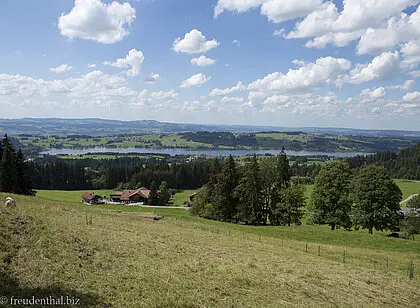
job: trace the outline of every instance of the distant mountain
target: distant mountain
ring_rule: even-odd
[[[78,135],[101,136],[109,135],[128,134],[163,133],[180,133],[205,131],[242,133],[265,132],[273,131],[274,132],[300,132],[316,134],[348,135],[361,136],[384,137],[398,137],[410,139],[416,139],[420,138],[420,131],[386,130],[353,129],[349,128],[328,128],[306,127],[293,128],[287,127],[263,126],[233,125],[212,125],[184,124],[161,122],[152,120],[126,121],[99,119],[92,118],[82,119],[42,118],[24,118],[20,119],[0,119],[0,133],[3,134],[7,132],[10,135],[19,135],[23,134],[34,135],[55,135],[59,136]]]

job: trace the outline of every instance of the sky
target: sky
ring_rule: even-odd
[[[0,118],[44,117],[77,118],[100,118],[126,120],[154,120],[181,123],[266,125],[296,127],[335,127],[420,130],[420,1],[404,0],[131,0],[109,1],[105,0],[0,0]]]

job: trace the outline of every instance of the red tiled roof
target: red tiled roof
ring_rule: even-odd
[[[132,196],[138,195],[143,198],[147,199],[149,196],[149,191],[147,188],[143,187],[136,190],[125,190],[121,192],[121,200],[125,201],[129,201]]]
[[[91,200],[95,197],[95,194],[94,193],[86,192],[82,195],[82,199]]]

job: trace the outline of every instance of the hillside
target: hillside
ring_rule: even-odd
[[[419,242],[387,238],[380,232],[370,236],[364,232],[329,231],[322,226],[280,227],[250,227],[213,222],[191,217],[184,210],[158,210],[156,214],[165,216],[164,220],[156,221],[146,218],[153,214],[143,209],[116,207],[88,207],[71,203],[43,200],[36,197],[17,197],[18,209],[0,213],[1,261],[0,294],[7,296],[71,295],[80,299],[82,307],[273,307],[285,306],[306,307],[325,306],[416,307],[420,301],[420,277],[417,271],[414,280],[409,279],[407,273],[409,261],[413,260],[416,270],[420,265],[420,247]],[[386,273],[386,257],[389,257],[389,269]],[[137,210],[127,213],[124,209]],[[6,195],[0,194],[3,201]],[[320,244],[320,257],[317,251]]]
[[[44,136],[55,135],[60,136],[75,135],[104,136],[120,134],[180,133],[185,132],[198,132],[202,131],[221,132],[244,133],[254,133],[264,131],[271,131],[294,132],[298,131],[311,134],[327,134],[348,136],[385,137],[416,139],[420,139],[420,131],[388,130],[366,129],[338,128],[300,127],[264,126],[240,125],[217,125],[189,124],[161,122],[152,120],[126,121],[101,119],[95,118],[76,119],[60,118],[37,118],[3,119],[0,118],[0,134],[7,132],[12,135],[27,134],[31,135]]]

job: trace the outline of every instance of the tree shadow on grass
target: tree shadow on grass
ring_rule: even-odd
[[[39,288],[21,287],[16,279],[12,278],[8,273],[0,269],[0,307],[28,307],[30,306],[16,304],[18,303],[16,301],[14,305],[10,302],[11,296],[15,299],[30,299],[33,297],[36,299],[44,299],[49,298],[59,299],[63,298],[64,303],[63,307],[111,307],[111,305],[106,303],[96,295],[91,293],[81,293],[77,291],[59,287],[53,286],[45,288]],[[60,305],[42,305],[32,305],[29,307],[55,307]],[[67,303],[67,299],[80,300],[76,305],[76,301]],[[3,303],[4,298],[1,297],[7,297],[7,302]]]

